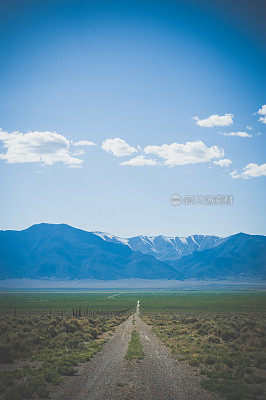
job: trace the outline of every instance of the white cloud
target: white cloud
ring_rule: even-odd
[[[257,177],[266,176],[266,163],[264,164],[259,165],[255,163],[251,163],[244,167],[244,171],[241,175],[245,178]]]
[[[73,165],[69,165],[70,168],[81,168],[81,165],[71,164]]]
[[[210,160],[220,158],[224,156],[224,150],[216,146],[207,147],[202,141],[196,141],[194,142],[188,142],[185,144],[173,143],[169,145],[165,144],[158,146],[154,145],[145,147],[144,151],[147,154],[153,154],[158,156],[164,159],[164,165],[170,166],[192,164],[210,161]]]
[[[252,137],[252,135],[247,133],[248,132],[243,131],[239,131],[237,132],[221,133],[222,135],[227,136],[231,136],[246,137]]]
[[[225,126],[229,126],[233,124],[233,119],[234,115],[232,114],[227,114],[219,116],[218,114],[213,114],[215,115],[210,115],[208,118],[204,119],[200,119],[196,116],[192,118],[197,121],[196,124],[197,125],[203,127]]]
[[[261,122],[265,124],[266,124],[266,116],[261,117],[259,118],[259,122]]]
[[[251,126],[247,125],[246,128],[248,130],[252,130],[253,128]]]
[[[214,164],[219,165],[221,167],[229,167],[232,162],[230,159],[221,159],[217,161],[214,161]]]
[[[76,151],[71,155],[75,156],[79,156],[85,154],[85,151],[81,149],[82,150],[78,150]]]
[[[75,156],[81,154],[71,154],[70,147],[72,142],[62,135],[55,132],[46,131],[42,132],[38,131],[24,133],[18,132],[13,132],[11,133],[0,130],[0,141],[2,141],[5,152],[0,154],[0,159],[6,160],[7,163],[40,163],[44,165],[51,165],[57,162],[61,162],[68,166],[75,167],[81,166],[83,160]]]
[[[101,148],[107,152],[111,153],[117,157],[121,157],[128,156],[138,151],[133,147],[132,147],[128,144],[122,139],[118,138],[114,138],[116,139],[106,139],[102,144]]]
[[[265,124],[266,124],[266,105],[262,105],[262,107],[257,111],[257,115],[258,114],[263,116],[259,118],[259,121]]]
[[[154,166],[157,164],[156,161],[156,160],[148,158],[143,155],[141,155],[130,159],[130,160],[120,163],[120,165],[127,166],[145,166],[149,165],[150,166]]]
[[[266,163],[264,164],[259,165],[255,163],[250,163],[243,168],[243,172],[239,173],[236,171],[231,172],[230,174],[232,178],[245,178],[247,179],[257,177],[266,176]]]
[[[233,170],[230,174],[230,176],[234,179],[240,178],[241,176],[242,175],[238,174],[236,170],[234,172]]]
[[[266,115],[266,105],[262,105],[262,107],[256,112],[260,115]]]
[[[94,142],[85,140],[80,140],[82,141],[72,142],[72,145],[77,146],[92,146],[97,145]]]

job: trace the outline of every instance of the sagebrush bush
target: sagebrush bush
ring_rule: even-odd
[[[262,386],[265,382],[261,371],[266,367],[265,344],[265,318],[263,313],[235,312],[226,313],[214,312],[183,312],[179,314],[149,313],[142,315],[143,320],[153,326],[153,330],[164,343],[171,348],[172,352],[178,355],[178,359],[186,359],[190,365],[198,369],[203,377],[202,384],[205,389],[217,392],[228,400],[254,400],[259,398],[263,392]]]
[[[62,380],[61,376],[70,376],[75,374],[78,363],[88,361],[104,345],[104,340],[98,339],[101,334],[114,327],[126,319],[126,315],[104,317],[102,316],[76,318],[67,316],[56,316],[50,317],[39,314],[22,316],[0,315],[0,362],[5,364],[19,361],[23,363],[20,369],[4,372],[0,371],[0,392],[4,393],[5,399],[12,400],[30,399],[34,397],[48,398],[48,384],[58,384]],[[29,367],[29,362],[33,363],[33,367]]]

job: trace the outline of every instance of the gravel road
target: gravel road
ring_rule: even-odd
[[[217,396],[206,391],[201,388],[197,374],[184,362],[177,362],[166,347],[156,337],[139,317],[139,303],[138,301],[136,312],[118,327],[113,337],[107,342],[102,351],[95,356],[91,361],[81,366],[78,375],[66,379],[65,384],[56,389],[52,395],[52,400],[218,400]],[[145,356],[141,361],[124,360],[132,329],[136,329],[139,334]]]

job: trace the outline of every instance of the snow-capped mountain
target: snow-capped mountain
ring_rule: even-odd
[[[196,251],[200,251],[212,248],[217,246],[226,240],[226,239],[215,236],[203,235],[194,235],[186,237],[170,237],[161,235],[157,236],[147,236],[143,235],[127,238],[122,238],[111,234],[95,231],[97,232],[92,232],[108,242],[123,244],[129,247],[134,251],[138,251],[144,254],[151,255],[162,261],[175,261],[183,256],[188,255]]]
[[[0,280],[7,279],[44,279],[77,280],[89,279],[104,280],[129,279],[135,278],[146,279],[180,279],[184,278],[175,268],[151,256],[132,251],[130,247],[105,241],[98,236],[86,231],[74,228],[65,224],[38,224],[21,231],[0,231]]]
[[[102,233],[95,234],[63,224],[38,224],[21,231],[0,231],[0,280],[11,279],[46,279],[70,281],[91,279],[96,280],[142,279],[163,280],[167,279],[180,280],[192,279],[205,280],[244,280],[248,281],[257,280],[261,281],[266,279],[266,237],[259,235],[251,235],[239,233],[223,239],[213,236],[195,235],[187,237],[141,236],[125,239]]]

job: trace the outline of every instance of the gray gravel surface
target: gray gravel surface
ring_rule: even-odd
[[[139,333],[141,342],[145,356],[140,365],[140,371],[138,383],[135,388],[134,399],[138,399],[149,400],[153,399],[172,400],[213,400],[219,398],[212,393],[205,391],[200,385],[200,376],[185,362],[177,361],[172,355],[170,350],[151,332],[149,327],[136,315],[135,320],[136,329]]]
[[[79,369],[78,374],[65,380],[64,384],[54,390],[51,397],[55,400],[93,400],[104,399],[108,400],[119,399],[121,388],[121,377],[124,371],[124,358],[131,335],[132,327],[132,322],[133,316],[131,316],[118,327],[115,334],[105,345],[102,351],[97,354],[91,361],[82,365]]]
[[[169,400],[218,400],[217,396],[202,389],[199,383],[199,377],[187,363],[177,361],[168,350],[150,330],[148,326],[139,318],[138,306],[135,315],[130,317],[118,327],[113,337],[107,342],[102,351],[95,356],[91,361],[81,366],[78,375],[66,379],[64,384],[54,390],[51,396],[53,400]],[[132,329],[138,330],[145,355],[143,359],[139,361],[125,360],[125,356]]]

